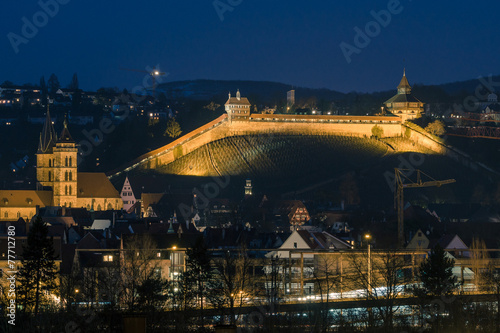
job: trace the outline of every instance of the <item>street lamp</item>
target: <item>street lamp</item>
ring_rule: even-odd
[[[368,252],[367,267],[368,270],[367,275],[367,284],[368,282],[367,291],[369,297],[371,294],[371,244],[370,246],[371,235],[369,234],[365,234],[364,237],[367,243],[367,254]]]
[[[172,280],[176,279],[175,278],[175,252],[177,248],[178,247],[174,245],[172,248],[171,257],[171,264]]]

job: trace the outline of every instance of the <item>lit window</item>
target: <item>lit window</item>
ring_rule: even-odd
[[[112,262],[113,260],[113,256],[111,255],[104,255],[103,260],[105,262]]]

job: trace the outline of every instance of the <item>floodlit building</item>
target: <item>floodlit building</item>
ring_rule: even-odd
[[[247,97],[241,97],[240,91],[238,89],[236,97],[232,97],[230,92],[229,97],[225,105],[225,109],[228,115],[229,122],[236,121],[245,121],[249,119],[251,110],[251,104]]]
[[[64,122],[64,127],[59,137],[56,134],[48,111],[41,134],[37,154],[37,190],[18,191],[12,190],[6,190],[0,191],[0,220],[11,220],[21,218],[30,219],[38,213],[38,209],[49,206],[84,208],[97,211],[106,210],[118,210],[123,208],[123,202],[119,194],[104,173],[80,173],[77,169],[78,148],[69,131],[67,121]]]
[[[402,122],[412,119],[419,118],[424,110],[423,103],[411,94],[412,87],[410,85],[407,79],[404,70],[403,76],[397,88],[397,94],[388,100],[384,102],[386,109],[395,115],[401,118]]]

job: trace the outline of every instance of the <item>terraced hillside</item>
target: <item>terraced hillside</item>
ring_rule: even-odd
[[[263,135],[259,136],[234,136],[211,142],[165,166],[158,168],[156,172],[167,174],[202,176],[233,175],[260,178],[281,178],[300,177],[313,174],[333,174],[362,166],[374,159],[379,158],[390,152],[391,148],[386,144],[373,139],[347,136],[303,136],[281,135]]]

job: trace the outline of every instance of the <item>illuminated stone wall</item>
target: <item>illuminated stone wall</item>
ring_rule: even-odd
[[[377,126],[382,127],[384,138],[402,135],[402,129],[400,119],[396,117],[352,116],[317,116],[295,115],[272,115],[252,114],[249,120],[228,122],[226,114],[211,122],[181,137],[170,144],[142,156],[130,163],[128,167],[109,173],[112,177],[125,171],[127,172],[135,168],[152,169],[168,164],[181,157],[213,141],[219,140],[230,136],[275,134],[286,135],[336,135],[366,137],[372,136],[372,127]]]

